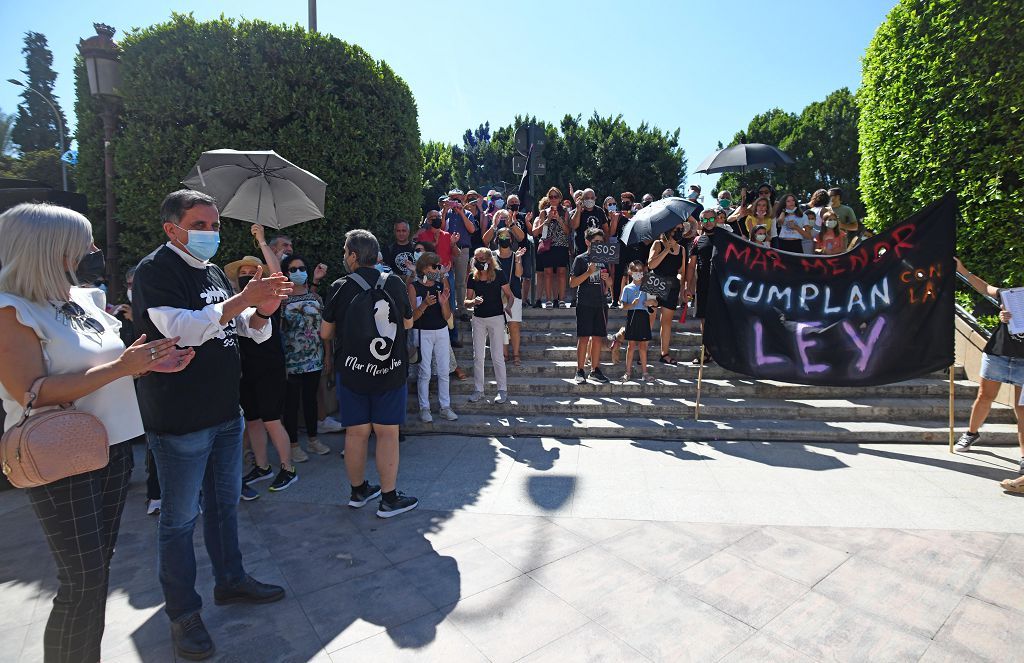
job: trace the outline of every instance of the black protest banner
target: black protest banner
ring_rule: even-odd
[[[598,242],[592,242],[589,247],[588,254],[593,262],[608,264],[616,264],[620,261],[621,253],[620,244],[617,242],[610,243]]]
[[[762,248],[731,233],[716,232],[704,340],[713,358],[726,369],[760,378],[815,385],[843,386],[874,385],[902,381],[948,367],[954,362],[954,265],[956,196],[949,194],[886,232],[859,244],[850,252],[834,256],[801,255]]]

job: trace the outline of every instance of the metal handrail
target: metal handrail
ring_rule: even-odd
[[[970,326],[972,330],[982,335],[985,339],[989,339],[991,336],[991,332],[983,326],[980,323],[974,316],[960,305],[955,303],[955,313]]]

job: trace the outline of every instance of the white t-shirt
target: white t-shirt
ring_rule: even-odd
[[[778,234],[779,239],[787,240],[796,239],[802,240],[803,236],[795,229],[790,229],[787,225],[790,221],[794,222],[796,226],[803,227],[811,226],[809,219],[803,215],[798,216],[794,214],[786,214],[778,224],[779,231]]]
[[[90,289],[71,288],[71,297],[88,315],[104,327],[102,335],[75,319],[62,315],[54,304],[32,302],[8,293],[0,293],[0,308],[13,307],[20,323],[32,329],[40,340],[47,374],[54,375],[83,372],[87,369],[116,360],[125,349],[119,335],[120,322],[97,306]],[[132,377],[123,377],[77,400],[75,405],[78,410],[87,412],[98,418],[105,428],[111,445],[135,438],[144,433],[143,426]],[[22,404],[24,394],[13,396],[0,384],[0,394],[6,414],[5,431],[20,421],[24,410]]]

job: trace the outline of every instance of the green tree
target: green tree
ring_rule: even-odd
[[[991,283],[1024,285],[1024,244],[1020,241],[1021,201],[1024,196],[1024,60],[1024,13],[1018,0],[901,0],[878,28],[863,58],[863,80],[858,95],[860,110],[861,185],[871,224],[880,229],[901,219],[950,190],[956,191],[964,221],[959,228],[958,253],[968,266]]]
[[[734,136],[730,146],[742,143],[763,143],[775,145],[792,156],[796,164],[740,173],[725,173],[719,179],[712,192],[714,196],[721,190],[731,190],[735,196],[744,185],[749,191],[763,182],[770,182],[779,193],[793,192],[804,201],[817,189],[838,186],[844,190],[844,199],[859,215],[863,215],[864,209],[859,197],[859,163],[857,126],[859,114],[855,96],[845,87],[830,93],[823,101],[811,103],[800,114],[788,113],[777,108],[755,116],[747,128]]]
[[[669,133],[643,123],[635,129],[628,126],[621,116],[601,117],[596,113],[584,123],[581,116],[564,116],[558,126],[538,121],[532,116],[516,116],[512,125],[491,132],[489,122],[466,132],[460,147],[431,143],[424,144],[422,148],[425,165],[423,203],[425,208],[434,206],[441,189],[435,183],[440,173],[452,175],[446,186],[457,186],[463,189],[474,188],[483,193],[485,188],[516,190],[522,176],[513,171],[513,157],[516,153],[514,139],[516,128],[533,122],[545,130],[546,145],[543,154],[547,172],[535,180],[535,197],[540,198],[548,186],[558,186],[567,195],[569,182],[576,188],[592,187],[601,196],[618,194],[626,190],[657,195],[666,187],[678,188],[686,174],[685,152],[679,145],[679,130]],[[442,164],[437,170],[426,164]],[[450,157],[452,166],[449,171],[446,159]]]
[[[10,114],[7,114],[0,110],[0,156],[4,156],[10,153],[13,146],[12,134],[15,116]]]
[[[131,32],[121,41],[123,112],[114,142],[116,178],[114,182],[124,268],[156,248],[164,237],[156,215],[164,195],[177,188],[203,151],[220,148],[247,150],[272,149],[327,182],[325,219],[288,228],[298,250],[311,259],[325,261],[335,277],[342,262],[343,234],[351,228],[367,228],[384,237],[395,219],[414,219],[420,210],[422,165],[415,103],[407,86],[388,65],[357,47],[322,33],[308,33],[297,26],[281,26],[259,21],[221,19],[202,23],[190,16],[174,14],[169,22]],[[103,191],[102,126],[81,65],[76,77],[79,152],[80,190],[88,195],[94,222],[103,218]],[[217,262],[226,262],[255,251],[247,224],[225,219]]]
[[[6,163],[0,161],[0,177],[8,177],[16,179],[26,179],[42,182],[56,189],[62,189],[62,175],[59,149],[47,149],[27,152],[16,158],[8,158]],[[74,167],[68,166],[69,181],[74,173]]]
[[[23,52],[26,62],[26,68],[21,73],[25,75],[24,83],[29,89],[23,89],[21,93],[22,102],[19,106],[11,138],[22,153],[26,153],[46,149],[59,149],[61,144],[59,126],[64,126],[64,145],[68,145],[67,123],[58,101],[53,92],[57,73],[52,69],[53,58],[45,36],[36,32],[29,32],[25,34]],[[40,98],[40,94],[46,97],[52,102],[60,117],[60,122],[44,99]]]

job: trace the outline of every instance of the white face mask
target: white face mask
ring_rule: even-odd
[[[594,199],[584,199],[583,202],[583,206],[587,209],[591,209],[595,206],[596,202]]]
[[[766,239],[766,235],[762,234],[759,234],[755,236],[755,237],[758,242],[764,242]]]
[[[126,294],[128,302],[131,303],[132,301],[132,291],[129,289]]]
[[[643,273],[639,272],[631,272],[631,277],[634,282],[640,282],[643,278]]]
[[[838,225],[838,221],[834,219],[830,219],[825,222],[826,227],[829,228],[834,228]]]
[[[786,208],[785,211],[788,214],[793,214],[796,212],[796,208]]]

